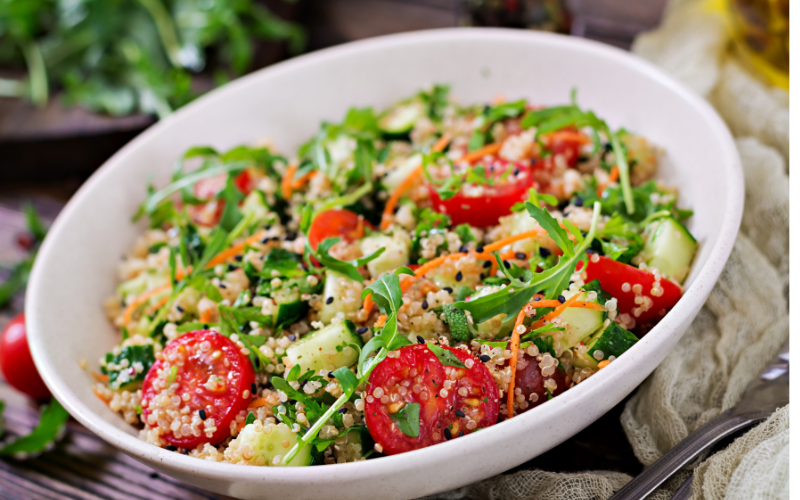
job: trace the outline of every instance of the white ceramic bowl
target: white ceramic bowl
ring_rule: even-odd
[[[724,124],[707,103],[651,65],[623,51],[579,39],[531,32],[489,29],[454,29],[409,33],[356,42],[293,59],[247,76],[207,95],[147,130],[116,154],[82,186],[57,219],[40,252],[28,287],[27,314],[29,342],[37,367],[54,395],[78,421],[113,445],[159,471],[208,490],[243,498],[312,498],[339,499],[412,498],[461,486],[506,471],[549,449],[583,429],[630,393],[657,365],[680,338],[701,307],[724,266],[738,230],[743,202],[743,183],[736,149]],[[696,210],[690,225],[701,246],[681,302],[643,339],[605,370],[555,399],[517,417],[473,435],[406,454],[342,465],[304,468],[243,467],[203,461],[154,447],[137,439],[136,433],[92,394],[90,376],[77,365],[80,358],[94,363],[117,342],[117,335],[104,316],[100,302],[114,290],[116,265],[142,229],[129,221],[144,195],[149,176],[155,172],[158,185],[165,183],[174,160],[189,146],[208,144],[221,149],[270,137],[282,152],[290,152],[315,131],[321,120],[339,121],[350,106],[383,106],[436,82],[451,83],[453,95],[462,102],[484,102],[501,93],[510,99],[525,97],[542,104],[566,103],[571,87],[579,87],[579,104],[592,109],[611,123],[641,133],[665,149],[667,156],[658,177],[680,188],[682,204]]]

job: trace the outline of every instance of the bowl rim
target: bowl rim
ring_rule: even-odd
[[[551,401],[513,419],[460,439],[398,455],[329,467],[297,468],[247,467],[195,459],[154,446],[118,428],[85,405],[68,387],[48,361],[42,327],[36,311],[42,311],[40,294],[47,286],[47,278],[41,270],[45,261],[57,258],[58,249],[53,245],[83,198],[89,197],[95,186],[107,176],[123,158],[138,154],[138,150],[179,116],[235,93],[244,86],[257,84],[260,79],[332,58],[409,44],[449,41],[455,42],[479,38],[511,42],[535,42],[550,46],[566,47],[609,58],[656,81],[685,100],[700,113],[722,148],[720,162],[726,166],[728,188],[724,215],[719,235],[704,265],[677,305],[662,319],[660,323],[632,348],[641,357],[652,355],[695,309],[697,301],[704,302],[720,274],[733,247],[741,219],[744,201],[743,175],[738,154],[728,128],[716,112],[704,99],[651,63],[621,49],[584,39],[548,33],[498,28],[446,28],[389,35],[352,42],[303,55],[259,70],[212,91],[150,127],[108,159],[78,190],[59,215],[50,230],[51,236],[44,241],[32,271],[26,297],[31,314],[27,316],[29,342],[34,361],[44,381],[54,396],[76,420],[106,441],[141,461],[158,462],[169,469],[210,479],[257,481],[268,483],[300,484],[328,480],[335,482],[350,481],[380,476],[387,472],[436,464],[489,446],[504,434],[521,432],[528,422],[556,413],[582,399],[592,397],[597,384],[623,383],[629,366],[637,362],[634,356],[621,357],[606,369]]]

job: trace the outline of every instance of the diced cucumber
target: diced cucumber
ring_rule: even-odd
[[[697,242],[687,229],[680,223],[672,217],[666,217],[654,222],[646,228],[644,235],[645,244],[640,256],[649,267],[654,267],[671,280],[682,283],[689,271],[697,248]]]
[[[333,318],[340,312],[345,314],[357,311],[362,305],[360,298],[360,293],[363,288],[362,284],[346,276],[331,270],[327,270],[326,273],[322,308],[319,313],[319,320],[326,324],[330,323]],[[346,298],[354,295],[358,296],[359,298],[347,301]],[[329,304],[328,299],[334,298]]]
[[[301,300],[301,294],[298,288],[292,287],[286,287],[272,291],[272,299],[275,301],[276,309],[273,314],[275,327],[276,326],[295,322],[306,313],[308,307],[307,303]]]
[[[391,135],[407,134],[411,131],[418,120],[426,115],[426,108],[424,104],[418,100],[411,100],[394,106],[381,115],[378,119],[378,126],[384,132]]]
[[[333,323],[317,331],[308,334],[286,349],[285,363],[287,367],[286,373],[290,372],[289,368],[297,364],[301,365],[301,374],[310,370],[316,373],[320,370],[334,370],[341,367],[349,367],[358,360],[359,350],[349,346],[354,343],[359,348],[363,346],[363,341],[356,331],[354,324],[348,320],[337,323]]]
[[[366,427],[361,427],[352,430],[340,438],[336,440],[334,448],[334,458],[338,459],[343,458],[345,462],[351,462],[359,460],[362,456],[374,446],[374,442]]]
[[[260,462],[259,457],[263,457],[264,461],[263,465],[270,466],[307,466],[312,465],[311,446],[304,446],[295,458],[288,464],[284,463],[283,458],[297,442],[297,435],[284,423],[268,424],[259,428],[254,424],[247,424],[231,443],[227,451],[233,449],[240,449],[246,445],[253,453],[252,459],[243,461],[250,465],[255,465]],[[275,457],[280,457],[277,462],[275,463]]]
[[[414,154],[408,158],[397,167],[386,175],[381,182],[385,189],[389,192],[394,192],[407,177],[421,165],[422,159],[421,154]]]
[[[367,265],[371,275],[376,278],[384,272],[394,270],[409,263],[410,253],[410,237],[405,231],[396,229],[392,236],[376,233],[361,240],[360,247],[364,255],[369,255],[375,252],[381,248],[385,248],[384,252],[374,260],[370,261]]]
[[[606,312],[592,309],[571,307],[566,309],[560,316],[563,321],[565,330],[562,335],[561,343],[564,347],[569,348],[573,347],[583,341],[601,328],[606,317]],[[582,292],[579,301],[598,303],[597,299],[589,301],[587,292]],[[575,295],[577,292],[564,291],[562,295],[568,299]]]
[[[618,357],[624,353],[639,340],[634,334],[612,321],[605,329],[594,334],[590,340],[586,344],[587,348],[585,352],[575,357],[573,361],[574,366],[585,367],[596,368],[599,362],[607,359],[612,356]]]

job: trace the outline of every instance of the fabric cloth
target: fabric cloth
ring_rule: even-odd
[[[788,173],[789,133],[788,92],[769,87],[747,72],[730,53],[730,41],[723,16],[703,0],[674,0],[668,5],[661,28],[638,37],[632,51],[658,65],[710,101],[733,132],[744,170],[746,197],[742,226],[730,258],[709,299],[683,339],[636,392],[621,415],[621,423],[638,459],[647,467],[700,426],[737,403],[748,383],[765,368],[788,338],[789,202]],[[788,498],[789,456],[789,406],[777,411],[772,418],[738,439],[730,447],[704,461],[694,471],[692,500],[730,499],[752,500]],[[537,500],[541,499],[600,500],[608,498],[631,478],[616,472],[557,473],[535,470],[499,476],[433,497],[442,499]],[[668,500],[690,473],[684,470],[650,497]]]

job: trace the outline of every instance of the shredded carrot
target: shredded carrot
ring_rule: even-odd
[[[170,297],[166,296],[160,300],[155,304],[149,308],[146,312],[147,315],[151,314],[157,311],[168,302]]]
[[[616,165],[611,168],[610,174],[607,181],[599,186],[596,193],[600,197],[601,197],[606,188],[612,183],[617,181],[619,177],[619,170]]]
[[[92,389],[94,394],[102,401],[106,404],[109,404],[110,400],[106,399],[98,390],[98,389],[93,387]]]
[[[283,196],[287,201],[290,198],[293,190],[294,176],[298,168],[297,165],[289,164],[281,181],[281,191]]]
[[[255,408],[268,405],[269,403],[267,399],[262,397],[255,399],[248,404],[248,408]]]
[[[301,176],[299,179],[292,180],[291,186],[292,190],[298,190],[302,188],[306,183],[318,173],[315,169]]]
[[[432,147],[432,152],[440,152],[444,150],[450,142],[452,138],[447,134],[443,134]]]
[[[537,321],[532,327],[532,329],[536,329],[542,327],[548,321],[560,315],[568,308],[572,306],[577,301],[581,294],[577,293],[568,299],[557,307],[552,311]]]
[[[127,305],[123,313],[123,324],[127,325],[131,321],[133,313],[143,304],[152,297],[158,294],[171,289],[173,287],[169,284],[166,284],[147,291],[135,298],[131,303]]]
[[[376,327],[380,327],[384,326],[387,319],[387,317],[385,314],[381,314],[376,322],[374,326]]]
[[[545,235],[548,233],[543,229],[535,229],[526,231],[497,241],[483,247],[483,254],[490,254],[495,251],[499,250],[506,246],[521,240],[532,238],[539,236]]]
[[[97,372],[91,372],[92,377],[97,381],[100,382],[108,382],[109,380],[109,375],[105,374],[95,373]]]
[[[517,365],[519,348],[520,334],[518,329],[523,323],[525,316],[524,309],[519,312],[516,319],[509,344],[511,352],[511,356],[509,360],[510,378],[508,385],[507,414],[508,418],[513,418],[513,410],[515,377]]]
[[[497,141],[499,142],[492,143],[466,154],[457,161],[460,162],[466,162],[471,163],[478,160],[490,155],[497,154],[502,147],[503,143],[502,141]]]
[[[546,134],[543,138],[550,141],[563,140],[578,142],[582,144],[590,144],[592,141],[589,136],[581,132],[567,129],[562,130]]]
[[[526,307],[531,309],[540,308],[551,308],[549,307],[557,308],[563,304],[557,300],[540,300],[529,303]],[[570,304],[569,307],[578,308],[600,310],[606,310],[602,305],[596,303],[581,301],[575,301]]]
[[[370,293],[365,299],[363,304],[363,308],[362,308],[368,315],[370,311],[371,311],[374,304],[374,302],[372,299],[372,294]]]
[[[199,315],[198,321],[201,323],[209,323],[211,319],[211,310],[209,309],[204,309]]]
[[[598,367],[599,369],[603,369],[604,368],[610,364],[610,361],[608,360],[604,360],[598,363]]]
[[[211,268],[226,261],[231,258],[239,254],[244,250],[246,246],[254,243],[264,238],[266,231],[261,231],[249,237],[242,242],[232,246],[229,248],[219,253],[210,260],[206,266],[206,268]]]

